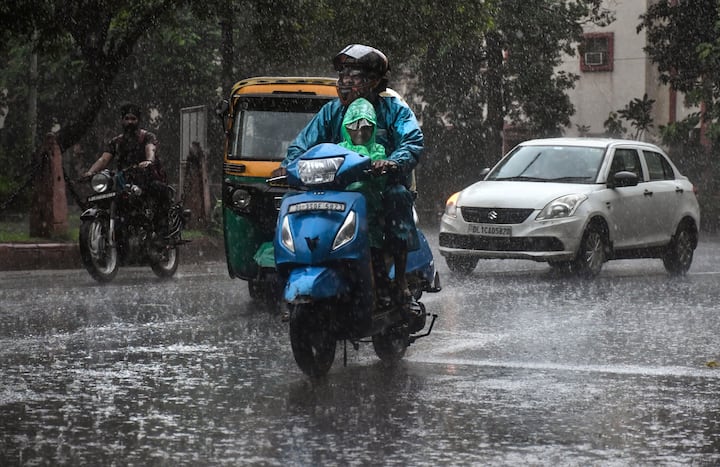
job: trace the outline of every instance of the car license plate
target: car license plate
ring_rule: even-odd
[[[512,227],[508,226],[503,226],[488,224],[469,224],[468,229],[469,234],[476,234],[486,236],[491,236],[508,237],[512,236]]]

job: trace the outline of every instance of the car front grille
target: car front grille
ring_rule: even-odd
[[[525,221],[534,209],[491,208],[471,207],[462,206],[460,209],[463,219],[467,222],[493,224],[519,224]]]
[[[564,247],[561,241],[554,237],[487,237],[447,233],[440,233],[439,238],[439,245],[443,247],[474,250],[493,251],[563,251]]]

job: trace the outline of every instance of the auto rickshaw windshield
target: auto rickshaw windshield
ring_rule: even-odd
[[[271,98],[256,99],[249,98],[242,102],[241,110],[233,125],[233,139],[232,150],[227,159],[243,160],[281,161],[285,156],[289,145],[328,99],[305,99],[301,102],[298,99],[279,98]],[[297,108],[301,104],[303,108]]]

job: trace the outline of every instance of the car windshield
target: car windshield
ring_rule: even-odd
[[[278,98],[249,98],[238,104],[242,110],[234,123],[234,135],[231,153],[227,156],[230,159],[259,160],[267,161],[272,160],[278,161],[284,159],[288,147],[298,134],[319,110],[323,104],[330,99],[324,98]]]
[[[598,148],[571,146],[519,146],[488,174],[486,180],[536,181],[541,182],[582,183],[594,183],[603,160],[604,148]]]

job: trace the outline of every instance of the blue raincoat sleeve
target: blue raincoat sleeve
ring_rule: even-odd
[[[409,174],[419,163],[424,144],[423,134],[416,117],[407,104],[395,97],[381,97],[378,112],[378,127],[377,142],[385,146],[388,159],[396,161],[404,175]]]
[[[282,161],[281,166],[285,167],[292,161],[314,146],[321,143],[338,143],[342,140],[341,129],[343,114],[343,109],[339,99],[334,99],[323,106],[320,110],[308,123],[298,135],[288,148],[285,159]]]

